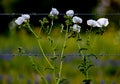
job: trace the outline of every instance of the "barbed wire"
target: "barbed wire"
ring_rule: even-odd
[[[42,56],[42,54],[0,54],[0,56]],[[100,56],[120,56],[120,54],[93,54],[91,55]],[[74,53],[70,54],[64,54],[64,56],[81,56],[81,54],[77,53],[72,54]],[[46,56],[54,56],[51,54],[46,54]],[[87,56],[92,54],[84,54],[84,56]],[[56,56],[59,56],[61,54],[56,54]]]
[[[0,13],[0,15],[6,15],[10,16],[15,15],[19,15],[26,14],[38,16],[41,15],[49,15],[49,13]],[[119,17],[120,13],[106,13],[108,14],[102,13],[76,13],[73,15],[107,15],[109,16],[118,15]],[[65,15],[65,13],[61,13],[58,15]]]

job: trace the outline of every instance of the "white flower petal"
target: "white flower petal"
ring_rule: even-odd
[[[50,15],[53,16],[60,14],[59,13],[59,12],[56,8],[52,8],[51,12],[50,10]]]
[[[30,19],[30,15],[26,14],[24,14],[20,16],[22,17],[26,20]]]
[[[74,16],[73,19],[73,23],[82,23],[82,19],[80,17],[76,16]]]
[[[15,23],[18,25],[20,25],[26,20],[22,17],[18,17],[15,21]]]
[[[81,28],[79,25],[75,24],[73,26],[73,31],[75,31],[75,32],[79,33]]]
[[[66,13],[66,15],[72,17],[74,15],[74,11],[72,10],[68,10]]]
[[[103,26],[105,27],[108,26],[109,22],[108,19],[104,18],[101,18],[97,20],[98,23],[100,27],[104,27]]]
[[[91,20],[87,20],[87,25],[94,27],[95,27],[99,26],[97,22],[97,21],[90,19]]]

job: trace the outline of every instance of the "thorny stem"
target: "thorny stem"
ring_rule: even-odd
[[[50,30],[49,30],[48,34],[49,36],[53,27],[53,18],[52,18]]]
[[[27,25],[30,31],[33,33],[37,40],[39,47],[40,48],[43,55],[45,59],[51,68],[54,69],[54,68],[50,62],[45,54],[41,45],[40,40],[36,34],[32,29],[28,22],[27,21]]]
[[[84,55],[82,51],[80,51],[82,58],[83,62],[85,58],[87,63],[88,60],[87,56]],[[85,66],[86,73],[85,78],[88,79],[88,70],[86,70],[88,66],[86,62]],[[80,49],[81,48],[78,40],[77,42],[78,48]]]
[[[48,33],[48,37],[50,37],[51,39],[50,33],[51,35],[51,31],[53,27],[53,17],[52,19],[50,29]],[[55,71],[56,71],[54,67],[53,72],[54,83],[56,83],[56,75]],[[56,53],[54,49],[53,45],[51,46],[52,48],[54,58],[56,55]],[[55,63],[56,65],[55,60],[53,65],[55,68]]]
[[[48,82],[43,74],[38,70],[37,66],[34,66],[35,70],[40,74],[42,79],[44,80],[45,84],[48,84]],[[29,55],[30,61],[33,63],[31,64],[35,64],[32,57],[30,56]]]
[[[80,45],[79,41],[77,41],[78,48],[80,49],[81,48]],[[84,55],[82,51],[80,51],[82,57],[84,60]]]
[[[62,73],[63,63],[63,56],[64,58],[63,54],[65,49],[68,36],[68,26],[67,24],[66,35],[65,33],[65,38],[62,50],[60,58],[60,66],[59,75],[57,83],[58,84],[60,83],[62,77]]]
[[[42,53],[45,59],[48,63],[52,70],[53,69],[54,69],[53,65],[51,64],[44,52],[41,45],[40,41],[39,40],[41,39],[39,39],[37,40]]]
[[[43,29],[43,23],[41,23],[41,29],[39,31],[38,37],[40,37],[41,30]]]

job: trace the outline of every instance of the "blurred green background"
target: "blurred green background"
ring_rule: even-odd
[[[65,5],[68,3],[68,0],[64,1],[65,0],[40,0],[42,1],[36,0],[1,0],[0,3],[0,84],[33,84],[41,84],[41,81],[40,76],[32,67],[32,65],[28,56],[29,55],[33,56],[33,58],[35,61],[39,66],[43,65],[47,66],[43,59],[42,61],[42,56],[35,56],[41,54],[41,52],[38,47],[37,42],[33,35],[25,29],[20,29],[14,24],[13,20],[19,16],[20,15],[14,15],[17,13],[40,13],[38,14],[46,13],[48,14],[52,7],[55,7],[59,9],[61,13],[65,13],[66,10],[73,9],[84,21],[82,26],[82,30],[87,27],[86,24],[86,20],[92,18],[97,19],[101,17],[105,17],[108,18],[110,23],[105,32],[102,36],[101,36],[94,34],[90,34],[91,38],[91,44],[89,49],[89,53],[93,53],[98,55],[98,59],[93,58],[91,59],[93,62],[95,66],[91,68],[90,72],[90,76],[92,80],[93,84],[119,84],[120,82],[120,49],[120,17],[119,13],[120,7],[120,1],[118,0],[86,0],[82,1],[76,0],[77,1],[70,0],[69,2],[73,2],[73,6],[72,4]],[[74,39],[70,38],[67,43],[67,48],[65,49],[65,53],[66,57],[64,62],[64,66],[63,74],[66,79],[67,77],[66,83],[64,84],[81,84],[84,77],[79,71],[77,67],[80,62],[80,56],[77,56],[78,49]],[[62,46],[63,38],[58,39],[60,32],[59,22],[64,22],[64,20],[60,18],[59,19],[55,24],[52,33],[52,35],[55,40],[56,43],[57,41],[58,47],[57,45],[58,51],[56,52],[60,53],[60,50]],[[37,15],[39,16],[32,15],[32,18],[30,19],[33,30],[37,33],[39,32],[40,26],[39,19],[47,15]],[[41,40],[42,46],[44,50],[47,54],[51,54],[50,46],[48,42],[48,40],[46,36],[43,31],[43,33],[41,33]],[[27,56],[17,56],[18,52],[18,48],[22,47],[24,51],[26,55]],[[85,43],[87,35],[82,32],[81,37],[83,38],[81,43],[83,48],[85,45]],[[52,84],[52,78],[49,72],[46,76],[46,77],[49,82],[49,84]],[[15,14],[11,15],[12,13],[16,13]],[[36,6],[31,6],[34,4]],[[91,4],[88,3],[93,3]],[[78,14],[83,14],[81,15]],[[50,55],[49,58],[51,57]]]

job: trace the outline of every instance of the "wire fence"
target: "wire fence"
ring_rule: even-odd
[[[41,54],[37,54],[33,53],[32,55],[32,53],[26,54],[9,54],[5,53],[7,54],[0,54],[0,58],[2,56],[44,56]],[[83,54],[82,55],[86,56],[120,56],[120,54]],[[66,56],[81,56],[81,55],[81,54],[77,53],[71,53],[69,54],[63,54]],[[53,56],[53,54],[48,54],[47,52],[46,56]],[[60,54],[56,54],[56,56],[60,56]]]
[[[119,16],[120,14],[120,13],[106,13],[108,14],[102,13],[76,13],[73,15],[89,15],[87,16],[92,15],[98,15],[111,16]],[[18,15],[25,14],[27,13],[4,13],[0,13],[1,16],[6,15],[11,16]],[[27,14],[37,16],[45,15],[49,15],[49,13],[28,13]],[[58,15],[65,15],[65,13],[61,13]]]

